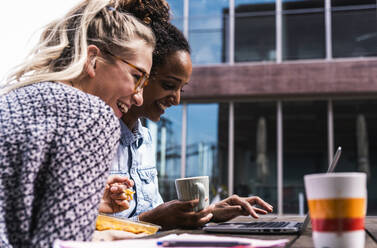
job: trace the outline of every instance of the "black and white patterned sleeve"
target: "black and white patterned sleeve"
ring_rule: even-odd
[[[57,123],[57,132],[55,136],[56,152],[51,153],[56,156],[49,161],[48,176],[41,183],[47,192],[41,201],[38,222],[35,228],[40,231],[33,238],[36,244],[42,242],[46,234],[50,235],[54,231],[57,235],[53,238],[76,240],[90,240],[94,231],[98,208],[110,167],[117,148],[119,137],[119,122],[108,105],[96,98],[89,95],[73,96],[77,99],[71,99],[66,116],[62,115],[62,122]]]
[[[120,133],[118,120],[113,113],[110,107],[98,98],[84,93],[67,86],[62,86],[56,83],[44,83],[44,84],[26,87],[7,97],[3,102],[2,115],[9,115],[9,120],[2,119],[0,124],[2,128],[0,158],[3,169],[0,173],[0,233],[2,241],[16,247],[51,247],[55,239],[68,240],[90,240],[94,231],[99,202],[102,196],[106,179],[118,144]]]

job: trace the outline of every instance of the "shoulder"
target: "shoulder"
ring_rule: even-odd
[[[42,82],[36,83],[16,89],[10,92],[2,99],[1,108],[4,112],[9,113],[16,118],[23,122],[30,122],[34,118],[38,123],[45,119],[49,119],[49,122],[57,123],[61,127],[79,127],[83,130],[93,128],[97,128],[106,133],[113,134],[119,131],[119,122],[112,109],[103,101],[98,97],[87,93],[62,83],[54,82]]]
[[[47,94],[49,102],[50,100],[54,107],[58,108],[65,113],[79,117],[79,119],[100,119],[104,117],[111,119],[119,125],[118,120],[114,114],[110,106],[98,97],[84,92],[80,90],[64,84],[60,83],[52,83],[48,82],[44,83],[36,84],[36,87],[41,87],[52,93]]]
[[[113,113],[112,108],[103,101],[98,97],[84,92],[80,90],[64,84],[60,83],[45,82],[34,85],[36,88],[40,88],[43,93],[43,97],[57,108],[63,108],[67,110],[72,112],[76,112],[79,114],[83,113],[84,115],[89,113],[95,115],[94,117],[99,117],[100,114],[113,115],[117,119]]]
[[[80,107],[80,110],[85,110],[90,108],[95,109],[103,109],[111,112],[110,107],[98,97],[87,93],[62,83],[54,82],[40,82],[15,89],[4,96],[7,101],[15,104],[19,103],[31,105],[34,107],[47,107],[52,110],[60,108],[61,109],[73,110]]]

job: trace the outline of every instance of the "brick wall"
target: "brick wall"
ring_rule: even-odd
[[[262,98],[300,97],[355,96],[373,96],[377,97],[377,58],[369,59],[347,59],[328,61],[319,60],[314,61],[285,62],[280,64],[272,63],[247,63],[237,64],[233,66],[225,65],[202,66],[194,67],[192,76],[189,85],[185,87],[185,91],[182,96],[183,100],[239,99]]]

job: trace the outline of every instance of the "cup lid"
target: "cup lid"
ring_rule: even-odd
[[[303,177],[306,178],[311,179],[316,178],[331,177],[331,178],[352,177],[366,177],[366,173],[362,172],[334,172],[332,173],[322,173],[308,174]]]
[[[192,177],[178,178],[175,180],[184,180],[199,179],[204,179],[209,177],[207,176],[195,176],[197,177]]]

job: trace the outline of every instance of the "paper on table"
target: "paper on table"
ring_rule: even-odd
[[[159,247],[155,244],[157,244],[157,239],[130,239],[126,240],[116,241],[92,242],[69,241],[65,241],[59,240],[55,241],[53,248],[130,248],[137,247],[150,248],[154,248]]]
[[[252,247],[255,248],[283,247],[289,240],[288,239],[270,240],[251,239],[247,238],[234,237],[220,236],[206,235],[184,234],[178,235],[172,234],[158,239],[133,239],[117,241],[101,242],[89,242],[69,241],[65,241],[57,240],[54,244],[54,248],[117,248],[132,247],[155,248],[160,248],[157,244],[158,241],[165,241],[169,240],[182,241],[229,241],[246,242],[250,242]]]
[[[285,244],[289,241],[288,239],[270,240],[265,240],[255,239],[245,238],[226,236],[203,235],[199,234],[189,234],[185,233],[180,235],[172,234],[158,239],[158,241],[176,240],[183,241],[220,241],[218,242],[225,241],[234,241],[246,243],[251,243],[252,248],[261,248],[276,247],[280,247],[285,246]]]
[[[93,235],[92,240],[93,241],[111,241],[131,239],[137,238],[141,238],[149,235],[144,233],[135,234],[135,233],[118,230],[106,230],[100,231],[96,230]]]

